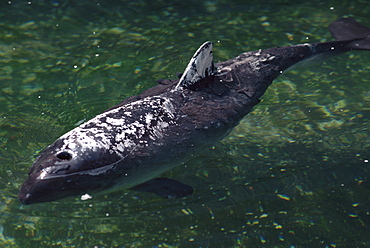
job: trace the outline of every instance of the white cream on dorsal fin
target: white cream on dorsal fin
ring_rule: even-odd
[[[213,47],[213,43],[208,41],[203,44],[200,47],[195,53],[188,64],[178,83],[175,88],[176,90],[180,87],[185,88],[194,85],[202,79],[214,74],[213,57],[212,49]]]

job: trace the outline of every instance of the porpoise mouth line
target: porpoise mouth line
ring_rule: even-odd
[[[51,172],[46,169],[50,168],[52,167],[48,167],[42,170],[40,174],[36,179],[41,180],[46,180],[59,178],[70,177],[68,176],[84,175],[97,176],[102,174],[112,169],[123,160],[125,159],[123,158],[111,164],[103,166],[104,167],[95,168],[87,171],[83,171],[66,174],[63,175],[49,174]]]

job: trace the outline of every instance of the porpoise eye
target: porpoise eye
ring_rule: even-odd
[[[56,157],[62,160],[70,160],[72,159],[72,155],[70,153],[63,151],[65,152],[61,152],[56,155]]]

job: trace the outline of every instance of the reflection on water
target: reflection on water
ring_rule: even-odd
[[[330,247],[369,246],[368,232],[370,223],[369,202],[369,94],[369,57],[367,52],[355,52],[342,55],[332,60],[291,71],[280,77],[268,90],[260,103],[225,140],[215,145],[202,155],[171,171],[165,175],[192,185],[196,191],[185,199],[165,200],[149,194],[127,191],[96,195],[85,201],[73,198],[50,203],[22,206],[15,197],[36,154],[60,135],[125,98],[154,85],[156,80],[162,78],[176,78],[176,72],[182,72],[195,49],[207,39],[215,42],[215,62],[231,58],[244,51],[307,42],[317,42],[331,39],[326,27],[332,21],[347,14],[355,16],[357,20],[369,26],[367,4],[361,1],[341,2],[328,6],[320,1],[300,4],[283,1],[262,4],[239,1],[173,2],[167,5],[160,1],[103,1],[44,1],[40,3],[17,1],[1,2],[0,25],[0,196],[0,243],[2,247],[269,247]]]

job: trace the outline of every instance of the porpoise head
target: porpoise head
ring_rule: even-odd
[[[30,204],[34,203],[47,202],[70,196],[74,196],[84,194],[92,191],[105,189],[111,187],[115,182],[115,174],[116,164],[123,159],[115,154],[107,154],[106,150],[97,148],[93,149],[87,149],[86,147],[75,145],[73,149],[66,149],[63,139],[59,139],[43,150],[30,169],[28,178],[21,187],[18,197],[23,204]]]

